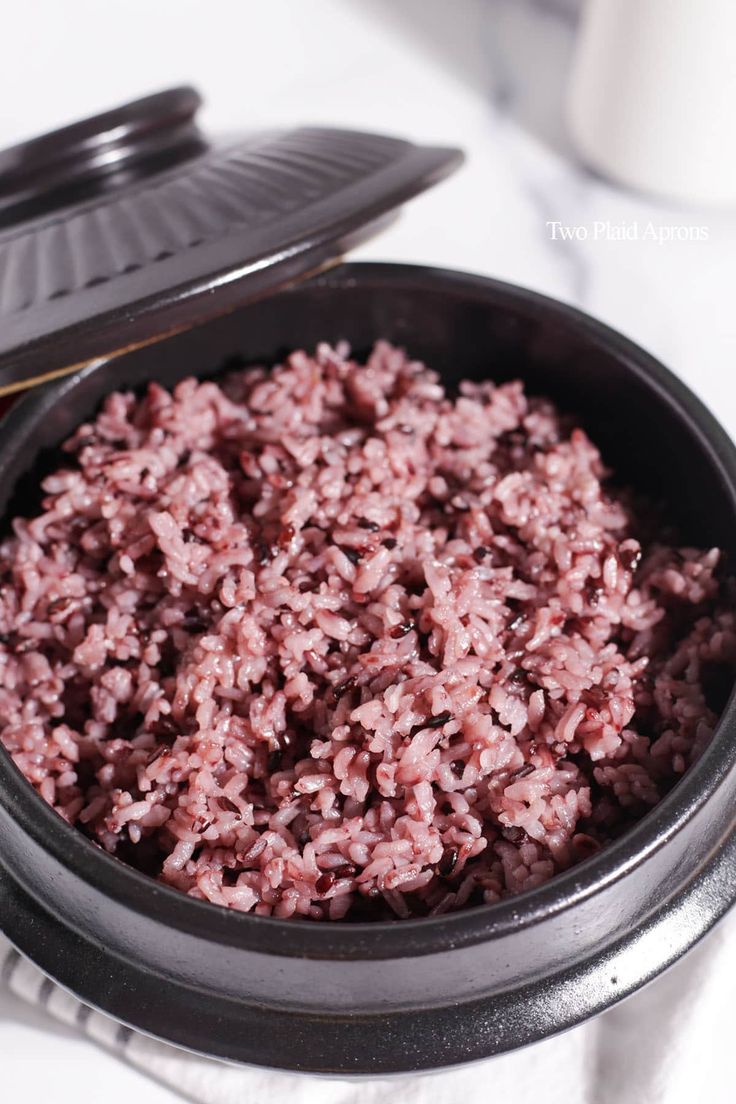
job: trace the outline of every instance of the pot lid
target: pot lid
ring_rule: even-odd
[[[194,120],[202,99],[193,88],[180,87],[152,95],[0,152],[0,394],[17,390],[185,329],[315,272],[383,225],[400,204],[444,177],[463,160],[459,150],[420,146],[392,137],[314,126],[250,133],[230,141],[210,142]]]

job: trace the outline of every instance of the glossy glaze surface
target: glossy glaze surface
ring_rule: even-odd
[[[375,232],[407,200],[446,176],[463,161],[459,149],[419,146],[403,139],[350,130],[308,126],[252,132],[223,142],[211,141],[197,127],[198,92],[186,86],[149,96],[0,152],[0,393],[58,375],[93,359],[129,350],[205,321],[314,272]]]

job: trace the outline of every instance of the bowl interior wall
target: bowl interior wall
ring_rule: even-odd
[[[57,446],[81,421],[93,415],[105,393],[117,388],[140,388],[153,379],[169,387],[187,375],[213,375],[246,364],[276,362],[291,349],[347,339],[358,356],[366,354],[377,336],[405,346],[410,354],[438,370],[450,388],[464,378],[523,379],[530,393],[548,395],[565,411],[574,414],[599,447],[618,480],[662,502],[667,519],[677,523],[683,539],[703,547],[716,544],[735,552],[726,485],[714,477],[707,446],[668,395],[639,370],[623,346],[611,345],[610,334],[538,297],[495,284],[469,291],[459,280],[444,287],[422,275],[425,270],[383,265],[382,272],[356,280],[350,276],[362,266],[347,266],[320,280],[290,290],[108,363],[67,383],[61,400],[49,408],[7,463],[0,493],[0,510],[6,518],[31,512],[40,501],[39,476],[59,464]]]

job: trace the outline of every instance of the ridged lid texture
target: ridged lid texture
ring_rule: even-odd
[[[463,159],[458,150],[421,147],[399,139],[338,129],[308,127],[248,134],[233,142],[211,143],[200,133],[194,118],[201,99],[192,88],[169,90],[0,152],[0,392],[17,389],[198,323],[313,272],[368,235],[404,201],[449,173]]]

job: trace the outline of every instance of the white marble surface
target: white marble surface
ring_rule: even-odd
[[[206,94],[205,126],[217,131],[296,121],[344,124],[463,146],[468,163],[454,178],[410,205],[397,225],[356,252],[358,257],[413,261],[474,270],[523,284],[583,307],[642,343],[680,374],[736,434],[736,328],[733,303],[736,261],[736,214],[667,207],[611,187],[573,162],[565,135],[562,101],[574,34],[577,0],[272,0],[268,2],[181,0],[36,0],[6,12],[0,44],[0,146],[159,87],[191,80]],[[175,1096],[0,991],[1,1099],[62,1102],[78,1101],[78,1084],[105,1085],[105,1104],[134,1099],[159,1104]],[[655,227],[705,227],[708,240],[660,243],[644,236],[649,222]],[[548,222],[587,229],[587,240],[552,239]],[[616,240],[604,224],[638,226],[639,240]]]

